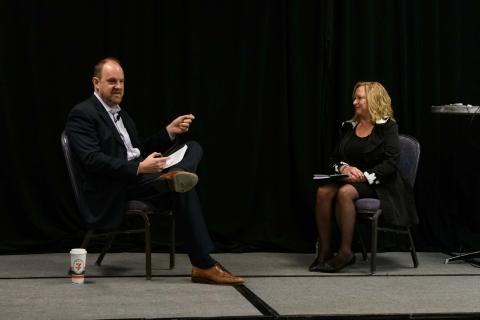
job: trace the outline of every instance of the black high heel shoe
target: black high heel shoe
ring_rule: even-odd
[[[318,256],[315,259],[311,264],[309,267],[309,270],[310,272],[321,271],[321,270],[324,266],[325,262],[329,260],[331,257],[331,255],[326,258]]]
[[[352,253],[349,259],[344,260],[346,261],[341,261],[340,263],[336,261],[337,256],[331,259],[324,263],[322,267],[318,271],[329,273],[335,273],[348,266],[352,265],[356,262],[356,258],[354,254]]]

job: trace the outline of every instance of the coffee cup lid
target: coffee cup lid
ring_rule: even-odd
[[[85,254],[88,252],[85,249],[81,248],[73,248],[75,249],[71,249],[70,254]]]

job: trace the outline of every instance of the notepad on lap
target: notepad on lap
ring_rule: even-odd
[[[177,150],[173,153],[167,156],[170,158],[166,161],[166,165],[164,169],[168,168],[178,163],[183,159],[185,154],[188,147],[189,146],[185,145],[183,147]]]
[[[313,176],[313,180],[341,180],[348,177],[348,175],[346,174],[334,174],[330,175],[324,174],[314,174]]]

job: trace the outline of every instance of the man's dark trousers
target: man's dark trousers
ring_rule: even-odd
[[[144,200],[149,201],[160,207],[165,207],[166,203],[173,202],[174,213],[185,236],[185,243],[191,263],[195,266],[204,269],[212,267],[215,263],[209,254],[213,249],[213,245],[204,219],[201,205],[195,188],[185,193],[177,193],[169,191],[161,192],[153,185],[158,183],[158,176],[166,172],[162,172],[158,174],[141,174],[134,185],[130,186],[128,196],[130,200]],[[195,173],[203,154],[202,147],[197,142],[192,141],[185,143],[188,147],[184,157],[182,161],[167,170],[174,171],[180,170]]]

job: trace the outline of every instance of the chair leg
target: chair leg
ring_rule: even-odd
[[[355,227],[357,235],[358,238],[361,246],[363,261],[367,261],[368,260],[368,256],[366,250],[365,243],[364,243],[362,235],[360,231],[358,223],[357,225],[356,223]]]
[[[88,233],[86,233],[81,245],[81,248],[86,249],[88,245],[93,234],[93,230],[91,229],[86,232]]]
[[[112,234],[110,235],[109,235],[105,244],[100,254],[95,263],[96,263],[97,266],[100,266],[106,254],[109,250],[115,238],[115,236],[116,235]]]
[[[152,275],[151,251],[151,239],[150,226],[151,226],[149,218],[147,213],[141,211],[139,212],[134,212],[139,215],[143,218],[145,226],[144,228],[145,238],[145,257],[146,279],[151,281]]]
[[[150,220],[149,222],[148,216],[145,215],[144,220],[145,218],[145,245],[146,265],[146,278],[147,280],[151,280],[152,276],[152,272],[151,253],[151,243],[150,224]]]
[[[371,253],[370,270],[371,274],[374,274],[376,270],[376,258],[377,250],[378,230],[378,217],[374,217],[372,220],[371,231]]]
[[[419,264],[415,246],[411,232],[411,229],[408,227],[406,227],[409,239],[410,245],[410,251],[414,266],[414,268],[417,268]]]
[[[170,270],[174,268],[175,266],[175,219],[174,215],[172,214],[170,217],[170,252],[169,257],[170,259],[169,264],[169,268]]]

